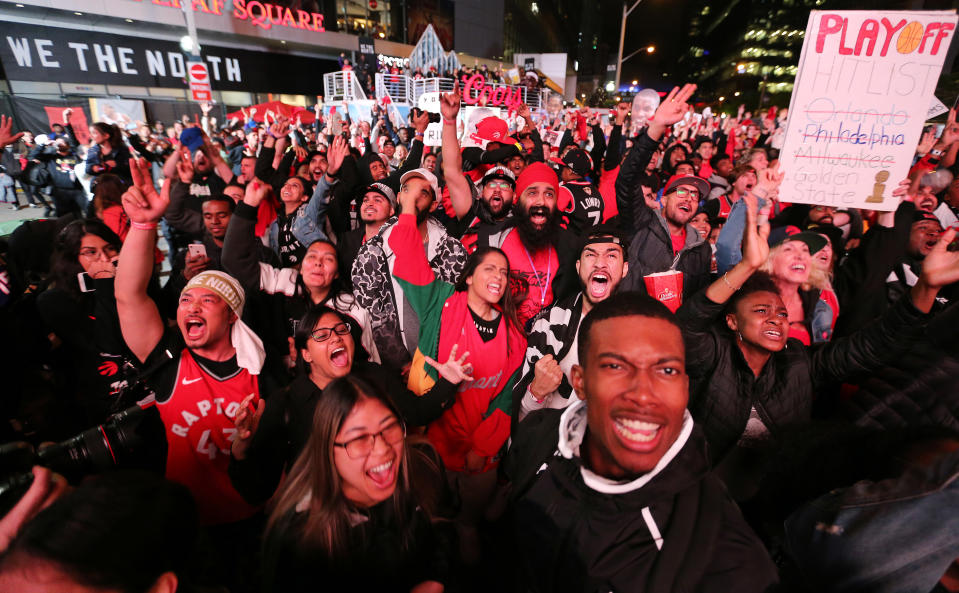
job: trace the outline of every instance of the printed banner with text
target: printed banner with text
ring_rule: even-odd
[[[956,11],[811,11],[789,109],[790,116],[779,163],[786,176],[779,195],[783,202],[831,205],[889,211],[899,206],[891,192],[908,173],[947,52],[955,34],[957,19]]]

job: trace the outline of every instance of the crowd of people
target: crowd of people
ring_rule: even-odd
[[[46,216],[24,222],[0,244],[0,324],[5,383],[1,493],[0,590],[21,591],[574,591],[959,591],[959,396],[957,217],[959,213],[959,126],[952,111],[944,127],[925,131],[909,175],[894,191],[899,206],[891,213],[782,202],[777,157],[788,115],[784,109],[725,117],[692,112],[695,84],[666,93],[657,107],[532,111],[525,106],[462,130],[459,89],[441,96],[442,146],[423,146],[430,115],[414,108],[406,122],[382,105],[368,122],[318,108],[311,125],[277,115],[260,124],[252,112],[218,126],[204,104],[202,119],[127,131],[94,122],[89,145],[81,147],[68,117],[35,136],[0,117],[4,199],[19,208],[16,188]]]
[[[390,58],[373,63],[372,59],[368,60],[366,54],[360,54],[354,64],[344,53],[341,53],[338,62],[341,71],[351,71],[367,96],[373,97],[376,89],[376,74],[409,76],[415,80],[431,78],[449,77],[464,81],[477,74],[482,76],[486,82],[500,84],[521,84],[531,89],[544,89],[547,80],[534,69],[528,69],[521,65],[514,66],[512,70],[505,70],[501,62],[493,70],[485,64],[476,63],[473,67],[461,64],[455,71],[442,72],[434,65],[425,68],[421,66],[411,66],[408,59]],[[386,83],[391,84],[391,77],[385,76]]]

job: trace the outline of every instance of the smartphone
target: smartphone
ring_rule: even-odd
[[[80,272],[77,276],[79,285],[81,292],[85,293],[94,292],[95,288],[91,277],[85,272]]]
[[[192,257],[201,256],[205,258],[207,257],[207,252],[205,246],[201,243],[192,243],[188,245],[188,254]]]

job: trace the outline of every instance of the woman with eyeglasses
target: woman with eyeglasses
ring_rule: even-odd
[[[332,382],[348,375],[363,377],[394,402],[408,426],[422,426],[439,417],[455,398],[457,378],[465,376],[462,369],[466,361],[452,357],[441,368],[444,374],[454,380],[441,380],[435,389],[424,397],[416,397],[402,385],[395,374],[377,364],[357,359],[355,344],[351,331],[352,320],[342,313],[323,305],[312,307],[299,321],[294,339],[298,362],[298,372],[291,385],[263,400],[253,409],[252,396],[242,403],[235,419],[237,433],[232,445],[232,456],[229,472],[234,487],[251,504],[263,503],[274,494],[282,474],[289,469],[306,444],[312,430],[311,420],[314,408],[321,399],[321,392]]]
[[[52,365],[61,375],[63,387],[76,396],[82,413],[84,425],[102,421],[109,413],[113,402],[111,384],[120,381],[125,360],[120,354],[127,352],[119,333],[113,284],[121,240],[109,227],[97,218],[71,222],[56,236],[47,288],[37,297],[37,308],[46,330],[51,335]]]
[[[455,357],[458,352],[469,356],[468,375],[459,387],[455,403],[428,427],[427,436],[442,458],[454,489],[460,495],[461,507],[457,522],[461,556],[467,564],[479,563],[480,549],[477,527],[494,492],[499,451],[509,436],[513,389],[521,370],[527,342],[516,316],[512,293],[509,289],[509,262],[502,250],[490,246],[480,247],[470,255],[456,286],[436,278],[429,264],[414,213],[418,193],[404,185],[398,196],[402,212],[389,237],[389,244],[396,256],[393,271],[419,321],[418,340],[407,383],[414,393],[427,394],[444,374],[434,361]]]
[[[441,520],[444,482],[441,465],[428,446],[412,444],[397,408],[387,396],[365,380],[352,375],[332,381],[323,391],[313,414],[309,439],[279,493],[269,518],[264,539],[264,590],[286,593],[325,591],[354,591],[442,593],[449,571],[450,537]]]
[[[240,281],[248,295],[260,295],[249,310],[257,320],[256,325],[265,329],[261,336],[268,351],[288,353],[291,367],[297,356],[293,344],[298,321],[311,307],[324,304],[350,317],[353,338],[362,349],[358,356],[379,363],[380,358],[373,339],[367,311],[358,304],[346,288],[340,272],[337,247],[326,238],[320,237],[307,244],[297,267],[275,267],[261,262],[258,256],[259,242],[256,236],[257,209],[268,192],[268,185],[256,179],[246,186],[245,196],[235,209],[225,236],[221,257],[222,268]],[[322,194],[328,187],[325,175],[317,190]]]

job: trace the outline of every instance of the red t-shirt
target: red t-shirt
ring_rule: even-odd
[[[510,286],[517,305],[517,313],[520,324],[524,325],[542,309],[552,304],[553,298],[552,282],[555,277],[559,263],[556,249],[552,246],[529,253],[519,238],[519,233],[514,230],[509,232],[502,245],[502,249],[506,253],[510,267]]]
[[[679,235],[670,233],[670,237],[672,242],[672,247],[674,255],[678,253],[682,250],[685,245],[686,241],[686,231],[685,227]]]

